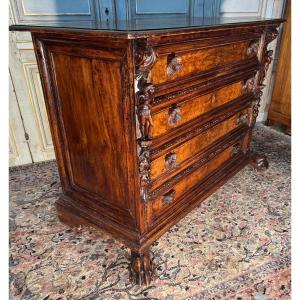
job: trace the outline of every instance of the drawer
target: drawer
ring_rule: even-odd
[[[173,52],[163,54],[159,54],[157,60],[152,69],[151,74],[151,81],[154,85],[158,85],[183,77],[210,70],[217,67],[226,65],[245,60],[249,57],[249,51],[247,55],[247,50],[249,47],[250,41],[244,41],[233,43],[228,45],[224,45],[212,48],[200,49],[181,53],[176,51],[176,47]]]
[[[228,147],[224,150],[216,155],[194,171],[189,174],[182,179],[178,182],[174,184],[170,184],[168,189],[158,196],[153,198],[152,203],[152,211],[151,216],[152,222],[166,212],[174,209],[177,203],[184,194],[189,192],[192,188],[199,185],[199,183],[219,168],[234,155],[237,153],[237,144],[232,144],[234,145]],[[209,159],[209,155],[208,157],[203,159]]]
[[[182,165],[188,163],[189,159],[207,147],[239,126],[248,122],[248,117],[247,110],[245,110],[214,126],[207,130],[202,132],[198,135],[193,137],[189,140],[181,144],[175,148],[163,155],[155,159],[151,163],[151,178],[154,182],[158,178],[171,173],[175,172],[180,169]]]
[[[198,96],[192,99],[188,99],[178,104],[172,104],[171,107],[168,107],[157,112],[154,111],[152,117],[153,122],[153,126],[152,133],[154,138],[159,136],[191,120],[196,118],[209,111],[227,103],[237,98],[243,94],[243,87],[244,83],[243,81],[239,81],[211,92],[204,95]]]

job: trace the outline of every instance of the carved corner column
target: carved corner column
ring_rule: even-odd
[[[249,135],[247,139],[246,147],[249,151],[253,127],[254,127],[259,111],[260,104],[261,98],[263,94],[264,82],[269,66],[272,61],[273,50],[268,50],[268,45],[278,36],[278,32],[277,28],[269,27],[264,31],[258,44],[253,44],[249,46],[248,52],[252,54],[256,53],[258,60],[260,64],[260,67],[255,76],[247,81],[244,88],[248,92],[252,92],[254,96],[254,100],[252,104],[251,111],[251,117],[249,121],[250,128]],[[251,155],[251,163],[254,168],[258,170],[263,170],[268,168],[269,163],[268,163],[266,155],[257,155],[253,153]]]
[[[135,84],[136,106],[137,133],[138,143],[138,166],[140,182],[140,193],[141,199],[146,206],[148,197],[148,186],[150,183],[150,147],[152,143],[152,130],[153,124],[151,112],[152,103],[154,99],[155,89],[150,80],[150,72],[156,60],[157,56],[154,50],[148,42],[147,39],[142,39],[135,41],[135,48],[134,46],[135,53],[134,57],[135,61]]]
[[[157,56],[154,50],[146,39],[140,39],[135,41],[134,49],[135,71],[136,125],[137,130],[138,152],[138,165],[140,189],[140,198],[146,210],[147,207],[149,190],[149,186],[151,182],[150,173],[150,147],[152,143],[152,130],[153,124],[151,110],[155,94],[155,89],[150,80],[150,75],[151,69],[155,63]],[[153,272],[153,264],[150,257],[150,253],[149,248],[142,251],[131,250],[130,277],[131,281],[140,285],[147,285],[150,283]]]

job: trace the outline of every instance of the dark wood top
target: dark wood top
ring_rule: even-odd
[[[84,21],[80,21],[72,22],[68,21],[52,22],[33,22],[9,26],[11,31],[25,31],[38,32],[55,31],[74,32],[78,31],[83,32],[103,32],[115,33],[118,35],[125,35],[129,38],[139,37],[140,36],[151,35],[156,32],[172,32],[198,30],[205,30],[217,28],[227,28],[256,25],[266,25],[284,22],[284,19],[278,19],[256,18],[251,17],[233,18],[224,17],[204,18],[168,17],[149,17],[144,19],[133,19],[128,21],[122,20],[118,20],[114,22]]]

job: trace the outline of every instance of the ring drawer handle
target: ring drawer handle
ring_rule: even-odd
[[[171,126],[173,126],[177,123],[182,119],[182,115],[181,113],[180,106],[179,108],[176,104],[172,106],[169,111],[168,124]]]
[[[165,159],[165,166],[166,170],[169,170],[177,167],[178,165],[176,159],[177,161],[177,156],[175,152],[171,152],[171,153],[166,154]]]
[[[162,204],[165,205],[173,204],[175,196],[176,191],[173,189],[171,189],[171,190],[164,194],[162,200]]]
[[[243,113],[241,114],[240,114],[236,121],[236,124],[239,125],[246,125],[248,122],[248,117],[247,113]]]
[[[167,61],[167,67],[166,72],[168,76],[172,76],[177,73],[181,71],[183,66],[181,57],[180,57],[174,53],[173,53],[169,55],[168,54]]]

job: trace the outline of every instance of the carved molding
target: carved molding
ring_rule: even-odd
[[[153,48],[149,44],[146,39],[142,39],[135,42],[135,77],[137,90],[136,93],[136,101],[137,125],[138,129],[137,132],[139,147],[138,167],[140,180],[140,195],[143,202],[146,203],[148,198],[148,186],[150,182],[150,151],[149,147],[151,144],[153,123],[151,113],[151,109],[155,93],[155,89],[149,78],[150,72],[156,60],[157,56]]]
[[[149,145],[145,142],[141,142],[140,151],[138,159],[139,166],[138,166],[140,182],[140,197],[145,204],[148,198],[148,189],[147,187],[150,182],[150,150]]]
[[[247,55],[251,55],[257,51],[257,55],[260,61],[260,70],[256,73],[255,77],[248,79],[243,87],[243,91],[246,93],[253,93],[255,100],[252,107],[252,115],[253,115],[252,119],[251,126],[254,126],[259,110],[261,97],[263,93],[263,89],[265,86],[263,83],[267,73],[268,68],[272,61],[273,50],[268,50],[268,44],[272,41],[278,36],[278,32],[277,28],[268,28],[261,37],[260,44],[256,45],[255,43],[251,43],[247,51]]]
[[[148,80],[149,73],[155,62],[156,62],[157,56],[154,50],[151,46],[147,41],[146,39],[140,39],[142,40],[137,40],[135,46],[135,59],[136,73],[136,77],[137,79],[141,77],[142,77],[146,80]]]

